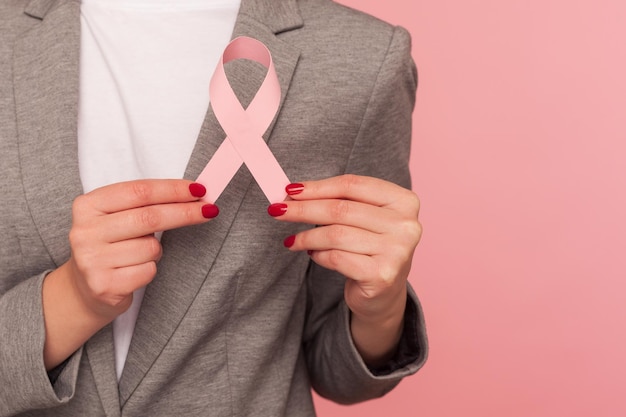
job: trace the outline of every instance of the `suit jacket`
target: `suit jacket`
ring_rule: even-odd
[[[417,371],[426,358],[426,341],[421,309],[412,290],[403,342],[412,352],[409,358],[398,358],[386,372],[373,372],[363,362],[354,347],[349,330],[349,311],[343,300],[344,277],[311,263],[307,254],[289,252],[282,247],[282,239],[310,226],[277,222],[266,214],[267,201],[244,165],[217,202],[222,214],[207,224],[165,232],[162,239],[163,253],[156,278],[147,288],[121,381],[116,381],[111,325],[100,330],[50,378],[41,359],[45,334],[41,302],[42,281],[46,273],[65,262],[70,254],[67,236],[71,225],[71,203],[81,192],[77,158],[77,116],[80,3],[75,0],[4,0],[0,5],[0,317],[0,415],[45,416],[314,416],[310,387],[338,402],[349,403],[382,396],[404,377]],[[410,57],[410,40],[406,31],[326,0],[243,0],[233,36],[246,35],[259,39],[271,50],[282,88],[281,111],[264,137],[292,181],[324,178],[345,173],[372,175],[410,187],[408,160],[417,73]],[[209,109],[184,177],[194,179],[226,136]],[[237,62],[229,68],[231,84],[244,103],[252,98],[264,75],[263,70],[251,63]]]

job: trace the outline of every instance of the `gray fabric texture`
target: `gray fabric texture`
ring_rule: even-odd
[[[80,39],[79,2],[75,0],[3,0],[0,5],[0,237],[0,416],[132,417],[137,416],[314,416],[310,387],[336,402],[352,403],[384,395],[404,377],[416,372],[426,360],[427,344],[421,308],[412,289],[409,296],[417,314],[415,361],[385,375],[374,375],[361,360],[350,338],[348,309],[343,300],[343,276],[310,263],[307,253],[291,253],[282,246],[282,238],[311,226],[278,222],[266,214],[267,201],[244,165],[219,199],[220,216],[207,224],[165,232],[157,277],[147,288],[120,384],[116,380],[111,326],[106,326],[69,359],[51,383],[43,364],[44,325],[41,303],[41,286],[46,273],[67,261],[70,253],[67,236],[71,225],[71,203],[82,192],[78,173],[77,138],[78,63]],[[259,39],[271,50],[282,88],[281,111],[264,137],[292,181],[319,179],[346,173],[376,176],[410,188],[408,165],[412,117],[417,79],[407,31],[326,0],[243,0],[233,36],[246,35]],[[184,177],[194,179],[226,136],[209,109]],[[264,74],[260,67],[237,61],[228,66],[230,83],[244,103],[252,98]]]

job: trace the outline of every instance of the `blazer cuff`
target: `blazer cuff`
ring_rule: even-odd
[[[414,292],[409,288],[409,301],[407,311],[409,318],[405,326],[401,344],[397,354],[389,363],[382,367],[372,370],[364,362],[354,343],[350,329],[350,310],[343,300],[339,307],[341,316],[338,331],[339,336],[337,342],[338,348],[331,357],[336,369],[344,369],[348,372],[341,372],[341,382],[344,398],[334,398],[338,403],[350,403],[383,396],[393,389],[404,377],[414,374],[422,367],[427,357],[427,342],[423,316],[421,306]]]
[[[79,367],[82,355],[83,347],[81,348],[55,368],[48,372],[48,377],[59,402],[62,403],[72,398],[74,395]]]
[[[425,361],[427,352],[427,346],[425,328],[423,320],[423,315],[418,301],[414,294],[407,294],[407,302],[405,311],[403,331],[398,346],[394,355],[387,363],[375,368],[368,367],[374,376],[380,376],[389,375],[406,368],[411,368],[412,364],[420,363],[420,366]]]
[[[82,348],[70,357],[62,368],[49,374],[46,370],[43,359],[43,353],[45,338],[45,328],[42,303],[42,287],[46,272],[17,285],[0,297],[0,333],[12,342],[0,344],[0,383],[6,395],[0,403],[0,415],[8,411],[10,414],[28,410],[53,407],[67,402],[74,396]],[[54,383],[50,380],[50,376],[56,377]]]

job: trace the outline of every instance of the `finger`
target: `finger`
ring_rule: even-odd
[[[206,217],[217,213],[206,213],[205,207],[214,205],[207,205],[202,202],[191,202],[189,203],[181,203],[161,204],[127,210],[111,214],[102,218],[102,223],[106,222],[106,225],[101,224],[102,233],[101,238],[105,241],[111,243],[148,235],[161,231],[169,230],[185,226],[204,223],[209,219]]]
[[[156,237],[152,236],[144,236],[133,239],[125,240],[111,244],[102,244],[94,246],[80,245],[72,251],[74,261],[81,272],[88,275],[97,274],[101,271],[139,264],[151,261],[157,261],[161,258],[162,250],[161,246]]]
[[[111,306],[115,306],[120,302],[127,298],[132,292],[149,284],[156,275],[157,269],[156,262],[150,261],[145,263],[101,271],[100,273],[86,277],[86,289],[94,300],[98,300]]]
[[[330,225],[307,230],[285,240],[285,244],[291,251],[310,250],[317,251],[335,249],[358,254],[371,255],[379,253],[384,249],[384,235],[373,233],[362,229],[349,226],[335,225]]]
[[[83,208],[91,209],[104,214],[113,213],[129,209],[159,204],[188,202],[198,200],[202,193],[203,186],[187,180],[167,179],[159,180],[149,179],[124,182],[109,185],[95,190],[80,197],[75,201],[79,209]]]
[[[361,228],[376,233],[383,233],[391,229],[397,221],[397,213],[390,209],[355,201],[334,199],[332,200],[287,201],[270,205],[268,209],[269,214],[282,221],[297,222],[320,225],[336,224]]]
[[[383,261],[380,257],[363,255],[337,250],[329,250],[327,251],[314,251],[310,253],[312,260],[318,264],[328,269],[335,270],[347,278],[345,290],[345,298],[351,308],[360,305],[359,310],[370,310],[380,304],[380,301],[384,301],[383,294],[392,295],[405,288],[408,271],[402,268],[398,269],[393,263]]]
[[[134,291],[148,285],[156,275],[157,269],[156,262],[150,261],[145,263],[118,268],[113,271],[109,284],[111,293],[116,294],[130,294]]]
[[[162,255],[162,247],[159,241],[153,235],[120,241],[109,245],[105,245],[102,251],[102,257],[110,262],[109,268],[119,268],[146,263],[152,261],[158,262]]]
[[[312,251],[310,255],[313,261],[319,265],[328,269],[336,271],[348,278],[357,281],[363,282],[374,281],[379,275],[378,270],[379,266],[373,257],[366,255],[333,249],[333,250]]]
[[[328,199],[346,199],[365,203],[381,207],[394,204],[401,200],[410,198],[417,200],[415,194],[411,191],[387,181],[372,177],[352,175],[349,174],[316,181],[313,181],[291,184],[286,187],[286,191],[292,199],[297,200]]]

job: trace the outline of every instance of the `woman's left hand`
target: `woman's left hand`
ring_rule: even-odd
[[[395,347],[400,337],[406,302],[407,280],[414,251],[420,239],[422,231],[418,218],[419,200],[415,193],[392,183],[375,178],[351,175],[345,175],[322,180],[287,185],[287,192],[293,200],[270,205],[268,212],[279,220],[320,225],[315,228],[287,237],[284,243],[292,251],[307,250],[314,261],[321,266],[337,271],[347,278],[344,294],[345,300],[352,313],[351,328],[357,347],[368,364],[374,364],[384,360]]]

